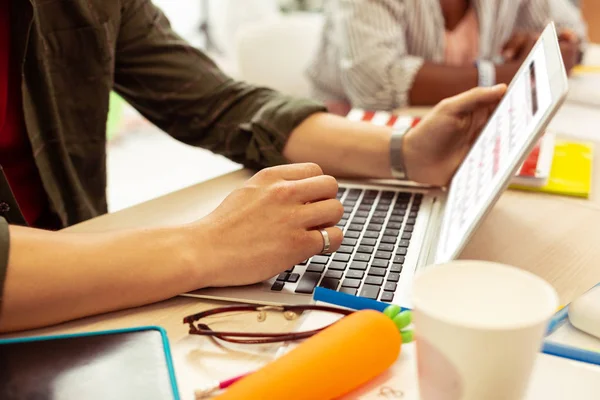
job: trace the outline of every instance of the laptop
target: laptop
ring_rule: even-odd
[[[568,82],[558,43],[554,25],[550,24],[545,30],[509,86],[507,92],[453,178],[447,189],[433,189],[395,184],[377,184],[354,182],[340,182],[337,198],[343,203],[345,212],[338,226],[344,231],[344,239],[339,251],[329,255],[317,255],[267,281],[252,286],[204,289],[184,294],[189,296],[274,305],[311,303],[314,289],[319,286],[354,295],[410,307],[410,295],[413,278],[419,271],[456,259],[482,220],[509,184],[510,180],[538,141],[548,124],[563,102],[568,92]]]

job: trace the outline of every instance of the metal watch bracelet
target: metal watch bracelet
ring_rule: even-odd
[[[408,127],[393,128],[390,145],[390,156],[391,170],[392,176],[396,179],[403,180],[407,180],[406,168],[405,167],[403,149],[403,142],[405,134],[412,128]]]

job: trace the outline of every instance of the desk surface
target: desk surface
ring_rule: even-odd
[[[600,163],[597,158],[594,165],[594,192],[590,200],[586,200],[514,191],[506,192],[483,223],[460,258],[490,260],[518,266],[545,278],[557,289],[563,302],[568,301],[600,281],[600,269],[597,265],[600,255],[597,233],[600,225]],[[249,348],[225,348],[199,337],[190,337],[182,320],[184,316],[223,304],[219,302],[181,297],[147,306],[84,319],[49,328],[32,331],[26,335],[53,334],[112,329],[144,325],[160,325],[167,330],[172,347],[179,384],[184,399],[190,399],[193,390],[216,379],[224,379],[250,371],[271,360],[277,349],[275,345]],[[248,171],[240,170],[204,183],[199,184],[120,212],[95,219],[71,228],[72,232],[86,232],[120,228],[185,223],[206,215],[233,189],[242,184],[252,174]]]
[[[460,258],[489,260],[518,266],[539,275],[555,286],[563,302],[567,302],[600,281],[598,233],[600,229],[600,163],[597,156],[594,165],[594,189],[590,200],[585,200],[525,192],[509,191],[504,194],[478,230]],[[37,335],[102,330],[144,325],[160,325],[166,329],[172,345],[179,385],[184,399],[190,399],[192,390],[213,379],[224,379],[253,369],[270,360],[277,346],[226,349],[202,338],[189,336],[181,319],[186,315],[223,304],[219,302],[179,297],[156,304],[70,322],[54,327],[30,331],[25,335]],[[186,223],[207,215],[232,191],[252,175],[248,170],[239,170],[223,176],[113,214],[102,216],[68,229],[73,232],[90,232],[142,226],[160,226]],[[600,124],[600,112],[575,106],[566,106],[552,124],[560,126],[561,133],[576,136],[593,137],[600,138],[600,132],[593,134]],[[585,113],[585,118],[570,118],[573,112]]]

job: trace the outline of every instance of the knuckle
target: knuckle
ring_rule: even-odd
[[[438,103],[437,107],[439,107],[439,109],[444,110],[448,108],[451,104],[453,100],[453,98],[445,98]]]
[[[309,249],[317,253],[321,245],[320,238],[317,238],[317,235],[311,235],[311,233],[307,231],[300,231],[295,234],[294,241],[295,244],[300,246],[302,248]]]
[[[278,224],[282,226],[288,227],[290,229],[294,229],[294,227],[298,226],[300,220],[302,221],[303,216],[298,207],[290,206],[288,205],[276,216]]]
[[[285,201],[293,197],[297,189],[292,182],[281,181],[270,185],[269,189],[269,193],[270,197],[276,200],[281,201]]]
[[[278,176],[279,174],[277,170],[277,167],[269,167],[261,170],[255,174],[255,177],[265,179],[272,179]]]

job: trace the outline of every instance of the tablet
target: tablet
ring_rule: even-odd
[[[59,336],[24,338],[0,340],[0,400],[29,399],[75,400],[83,399],[98,400],[111,399],[178,400],[179,397],[166,334],[160,327],[142,327],[115,331],[98,332]]]
[[[545,30],[510,84],[506,94],[491,117],[453,178],[449,186],[435,259],[436,264],[448,262],[458,257],[460,253],[483,218],[499,198],[520,166],[543,134],[547,126],[564,101],[568,91],[568,81],[561,54],[554,24],[550,23]]]

